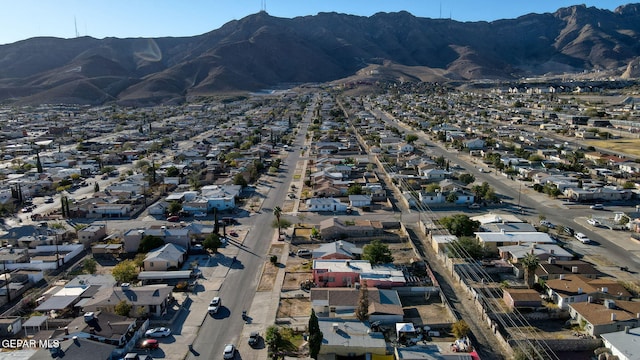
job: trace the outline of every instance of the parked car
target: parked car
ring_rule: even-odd
[[[307,249],[299,249],[298,251],[297,249],[296,255],[300,257],[311,257],[312,255],[311,251]]]
[[[223,354],[223,359],[227,360],[229,359],[233,359],[235,356],[236,349],[234,345],[230,344],[227,344],[224,349]]]
[[[579,232],[574,235],[574,236],[576,239],[584,244],[589,244],[591,240],[584,234]]]
[[[590,206],[590,209],[597,210],[604,210],[604,208],[603,204],[595,204]]]
[[[161,337],[166,337],[170,336],[171,332],[172,331],[168,328],[163,327],[159,327],[157,328],[153,328],[146,331],[145,334],[148,337],[154,337],[152,338]]]
[[[480,204],[474,203],[470,204],[468,206],[469,209],[479,209],[481,208]]]
[[[571,227],[565,226],[563,228],[564,233],[570,236],[572,236],[576,233],[574,231]]]
[[[552,223],[546,220],[541,220],[540,223],[541,226],[544,226],[551,229],[554,229],[556,226]]]
[[[54,201],[55,200],[51,197],[48,198],[44,200],[46,201],[43,202],[48,203],[53,203]]]
[[[140,348],[147,349],[155,349],[159,347],[159,343],[158,340],[154,339],[146,339],[140,344]]]
[[[260,340],[260,336],[258,332],[254,331],[255,332],[251,332],[249,336],[248,343],[251,347],[253,347],[257,346]]]
[[[208,309],[208,312],[213,315],[214,314],[218,313],[219,310],[221,305],[221,298],[219,297],[214,297],[210,302]]]
[[[176,215],[172,216],[167,217],[166,221],[171,222],[178,222],[180,219],[180,217]]]
[[[208,215],[204,212],[195,212],[193,216],[197,218],[203,218],[207,216]]]
[[[229,235],[234,237],[238,237],[238,233],[237,232],[232,230],[232,231],[229,232]]]
[[[600,223],[597,219],[591,218],[590,217],[587,221],[587,223],[593,226],[598,226]]]

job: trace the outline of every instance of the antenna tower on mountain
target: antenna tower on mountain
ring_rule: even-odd
[[[75,37],[78,38],[79,36],[78,30],[77,27],[77,23],[76,18],[74,15],[74,19],[75,33]]]
[[[266,0],[261,0],[261,12],[266,12]]]

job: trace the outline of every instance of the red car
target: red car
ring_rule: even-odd
[[[159,345],[158,340],[154,339],[146,339],[141,343],[140,348],[149,349],[155,349],[159,347]]]
[[[173,222],[177,222],[181,219],[179,218],[181,217],[173,215],[175,216],[169,216],[166,220],[166,221]]]

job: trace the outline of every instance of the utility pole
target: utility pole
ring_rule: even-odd
[[[3,260],[3,264],[4,276],[5,286],[7,294],[7,303],[11,302],[10,290],[9,285],[9,275],[6,266],[6,260],[7,259]]]
[[[518,210],[520,210],[520,206],[521,194],[521,190],[522,184],[521,182],[519,186],[518,201]]]

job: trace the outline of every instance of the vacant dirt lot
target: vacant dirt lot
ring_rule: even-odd
[[[309,316],[311,312],[311,304],[309,299],[286,298],[288,299],[281,299],[280,304],[278,309],[277,318],[279,318]]]
[[[273,255],[277,256],[279,260],[282,253],[283,245],[272,245],[269,254],[270,254],[265,263],[262,274],[260,282],[257,291],[268,291],[272,290],[275,283],[276,276],[280,267],[285,266],[279,263],[273,264],[269,261],[269,256]]]
[[[312,272],[286,272],[282,289],[283,291],[287,291],[296,290],[300,288],[300,283],[306,280],[312,279]]]

